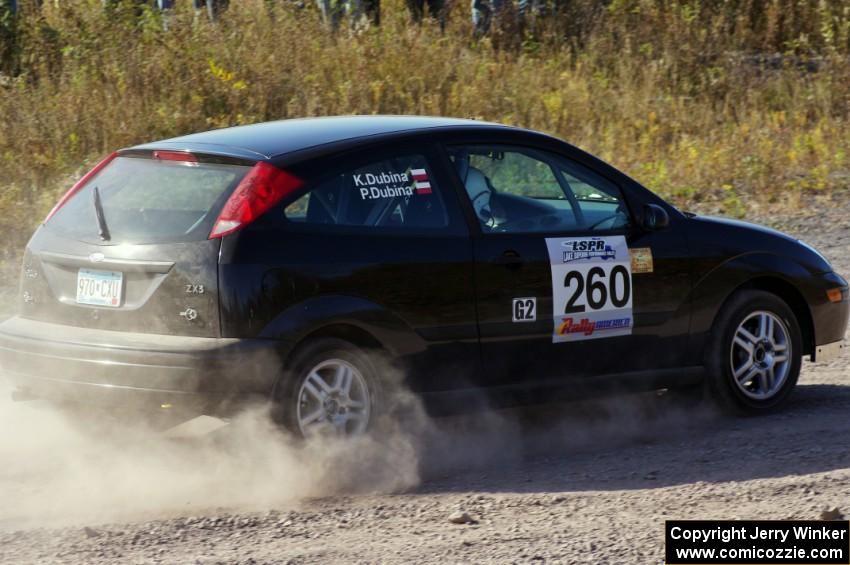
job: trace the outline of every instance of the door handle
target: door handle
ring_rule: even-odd
[[[501,255],[496,257],[493,261],[496,264],[503,265],[507,267],[518,267],[523,264],[523,260],[520,254],[513,250],[505,250]]]

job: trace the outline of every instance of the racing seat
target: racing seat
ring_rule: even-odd
[[[472,203],[473,202],[477,216],[488,203],[487,199],[480,195],[492,192],[485,174],[475,167],[469,166],[464,184],[466,190]]]
[[[469,156],[465,154],[456,154],[454,160],[458,174],[473,205],[476,216],[482,218],[482,211],[489,205],[489,200],[481,194],[488,193],[493,193],[486,175],[482,171],[470,165]]]

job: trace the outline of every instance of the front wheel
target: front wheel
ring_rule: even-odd
[[[276,395],[277,408],[283,422],[289,430],[304,438],[332,435],[342,437],[359,435],[368,431],[376,417],[379,395],[378,381],[375,369],[367,354],[349,343],[338,339],[324,338],[309,343],[296,354],[291,370],[287,374]]]
[[[800,327],[795,315],[785,302],[775,295],[764,291],[749,290],[736,293],[722,309],[713,327],[706,365],[709,373],[707,382],[709,394],[723,407],[735,412],[755,414],[773,410],[785,402],[795,386],[799,376],[802,358],[802,340]]]

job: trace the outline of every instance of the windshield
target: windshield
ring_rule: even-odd
[[[67,236],[85,241],[103,241],[103,226],[108,226],[108,243],[143,243],[195,241],[207,238],[221,201],[243,177],[251,167],[238,165],[163,161],[133,157],[118,157],[94,177],[49,220],[47,227]]]

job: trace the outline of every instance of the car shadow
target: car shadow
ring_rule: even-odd
[[[472,492],[507,492],[522,493],[661,488],[698,482],[717,483],[827,472],[850,467],[850,386],[812,384],[799,386],[790,402],[781,412],[759,417],[734,417],[714,412],[704,406],[682,404],[677,397],[644,395],[593,402],[553,405],[480,414],[473,417],[440,420],[423,445],[421,463],[422,484],[416,491],[422,493]]]

